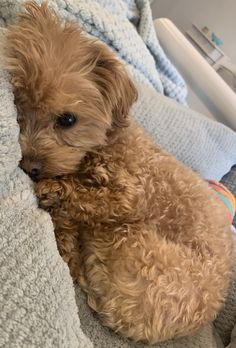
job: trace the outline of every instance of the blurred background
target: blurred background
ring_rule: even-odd
[[[223,117],[229,120],[228,125],[231,121],[235,122],[236,118],[235,112],[236,108],[236,20],[236,0],[154,0],[150,2],[157,35],[165,51],[172,62],[178,69],[185,79],[188,86],[189,92],[188,103],[192,108],[205,114],[211,118],[215,118],[223,121]],[[222,107],[222,101],[219,101],[218,96],[223,96],[227,102]],[[223,111],[232,105],[232,111]],[[164,17],[171,21],[162,20]]]

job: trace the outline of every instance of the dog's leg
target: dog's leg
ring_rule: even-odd
[[[59,180],[47,179],[35,184],[35,190],[39,203],[39,207],[45,210],[50,213],[54,227],[55,235],[58,249],[61,255],[65,262],[69,264],[71,272],[73,278],[77,278],[76,273],[77,266],[78,260],[79,249],[78,244],[78,223],[72,219],[68,211],[66,211],[64,206],[66,199],[69,195],[68,189],[65,185],[63,186]]]

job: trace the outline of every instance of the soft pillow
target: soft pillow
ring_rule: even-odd
[[[231,168],[236,162],[236,133],[222,124],[211,120],[201,114],[181,105],[173,100],[158,93],[153,89],[146,86],[137,85],[139,92],[139,98],[132,110],[133,116],[139,124],[143,126],[151,135],[156,143],[161,147],[165,149],[186,165],[196,171],[204,178],[209,179],[220,180]]]

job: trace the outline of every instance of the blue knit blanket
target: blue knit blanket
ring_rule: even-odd
[[[137,82],[143,85],[149,85],[157,91],[170,97],[184,104],[185,102],[187,91],[185,84],[182,78],[175,68],[170,62],[163,51],[155,34],[149,0],[50,0],[49,3],[61,17],[79,22],[83,29],[88,33],[98,38],[108,44],[113,50],[117,52],[120,58],[125,62],[130,73]],[[0,17],[5,19],[1,24],[5,26],[9,20],[14,19],[16,13],[19,9],[19,5],[23,3],[23,0],[1,0],[0,9]]]

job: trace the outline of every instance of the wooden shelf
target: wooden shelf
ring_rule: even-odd
[[[222,59],[225,55],[223,51],[217,46],[213,43],[211,39],[204,33],[203,33],[199,27],[193,24],[191,29],[186,32],[187,37],[190,38],[191,41],[196,48],[204,57],[207,60],[210,65],[214,65],[218,60]]]

